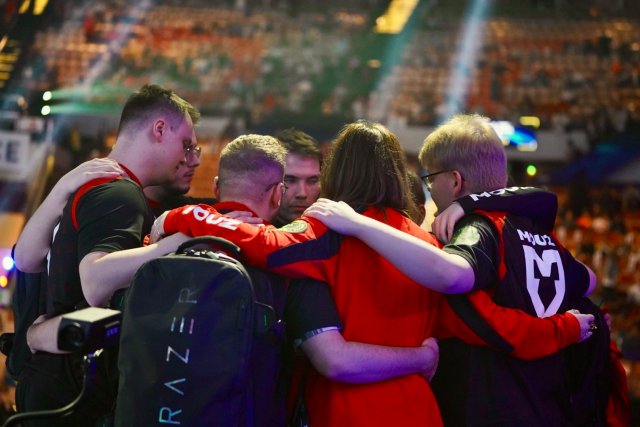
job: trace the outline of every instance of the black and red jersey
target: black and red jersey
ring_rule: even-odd
[[[119,178],[94,180],[86,184],[70,197],[64,209],[59,223],[56,227],[48,259],[47,284],[47,316],[53,316],[70,312],[87,305],[82,289],[79,273],[79,264],[86,255],[92,252],[112,252],[141,246],[142,236],[149,231],[153,218],[147,206],[145,197],[139,184],[131,180]],[[25,365],[20,374],[16,393],[19,410],[24,411],[61,407],[77,396],[83,383],[82,356],[74,354],[51,354],[37,351]],[[106,349],[97,359],[96,374],[91,391],[65,423],[72,425],[94,425],[98,419],[113,410],[117,388],[117,376],[115,354],[111,349]]]
[[[546,318],[570,309],[572,304],[589,290],[589,275],[586,267],[573,258],[545,227],[523,217],[493,212],[479,212],[465,217],[457,227],[452,240],[443,250],[464,257],[474,269],[475,277],[474,290],[484,289],[493,297],[493,301],[502,306],[518,309],[540,318]],[[461,359],[456,355],[457,366],[450,366],[446,347],[441,354],[440,375],[450,375],[449,388],[454,378],[467,383],[456,388],[466,388],[466,402],[460,402],[460,396],[447,396],[447,390],[439,394],[446,420],[448,408],[457,408],[458,413],[452,415],[458,419],[461,407],[465,407],[466,425],[475,425],[562,426],[567,424],[566,411],[569,397],[565,379],[563,355],[558,353],[533,361],[523,361],[486,348],[467,346],[468,360]],[[460,378],[460,371],[467,372],[466,378]],[[460,363],[466,363],[468,369],[461,368]],[[447,402],[447,398],[458,400]]]
[[[87,306],[82,290],[79,273],[79,264],[86,255],[92,252],[105,252],[109,253],[142,246],[142,237],[149,232],[153,219],[141,187],[134,181],[127,179],[117,179],[106,182],[102,180],[89,182],[72,195],[63,211],[60,222],[55,229],[48,262],[48,297],[47,316],[53,316]]]

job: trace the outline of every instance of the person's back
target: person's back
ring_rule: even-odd
[[[439,299],[434,293],[419,286],[402,274],[377,253],[359,240],[351,237],[344,237],[329,231],[333,238],[340,241],[338,252],[328,261],[335,264],[335,269],[330,270],[333,277],[327,277],[340,316],[344,323],[343,334],[346,340],[402,347],[418,347],[426,336],[431,336],[431,329],[438,312]],[[439,411],[428,383],[419,374],[409,375],[392,380],[367,384],[347,384],[330,380],[312,371],[309,377],[307,389],[310,424],[322,426],[373,425],[441,425]],[[364,213],[406,232],[427,240],[433,239],[430,235],[416,225],[407,217],[392,209],[381,211],[371,208]],[[290,260],[293,264],[296,260],[293,254]],[[301,249],[300,253],[304,253],[304,243]]]
[[[276,214],[282,192],[282,180],[286,150],[272,137],[260,135],[242,135],[229,143],[221,153],[218,174],[214,181],[214,194],[220,201],[212,206],[224,213],[234,211],[250,211],[253,216],[264,218],[264,226]],[[250,266],[245,267],[252,279],[256,301],[274,308],[277,324],[272,332],[255,339],[250,362],[251,378],[251,393],[247,403],[246,421],[247,425],[276,427],[285,425],[287,420],[286,403],[289,376],[283,370],[283,356],[284,330],[281,320],[283,319],[287,287],[286,279]]]
[[[464,280],[456,279],[457,292],[483,289],[488,291],[495,303],[504,307],[515,308],[540,318],[549,317],[572,308],[572,304],[589,293],[594,282],[588,269],[574,258],[552,235],[551,224],[542,225],[524,217],[497,212],[479,212],[465,216],[456,226],[452,239],[444,248],[449,258],[465,268]],[[563,426],[569,422],[569,397],[563,354],[558,353],[533,361],[524,361],[476,347],[469,347],[466,378],[457,378],[467,384],[447,383],[444,388],[467,389],[466,402],[450,401],[443,404],[445,408],[463,407],[467,425]],[[432,173],[427,176],[427,185],[439,210],[443,210],[460,196],[490,192],[506,185],[506,157],[502,143],[485,118],[471,115],[459,115],[440,126],[426,138],[419,155],[421,163]],[[443,372],[447,370],[446,345],[442,357]],[[457,366],[450,369],[457,376],[463,368]]]
[[[493,423],[524,426],[561,426],[566,424],[570,396],[566,378],[564,356],[562,352],[532,361],[524,361],[482,347],[458,345],[454,348],[455,357],[449,357],[448,346],[443,344],[438,384],[435,390],[442,405],[445,420],[465,418],[465,425],[487,425]],[[460,227],[471,226],[497,238],[492,244],[483,244],[483,252],[470,253],[469,247],[455,238],[444,250],[464,256],[486,277],[476,277],[476,283],[493,282],[487,288],[493,295],[493,299],[498,305],[519,309],[538,317],[547,317],[572,308],[572,304],[587,292],[586,271],[549,233],[532,223],[530,219],[498,213],[482,213],[483,218],[468,216],[461,222]],[[448,389],[467,390],[464,402],[459,401],[460,395],[451,395]],[[493,268],[486,269],[478,266],[488,258],[493,259]],[[459,365],[465,361],[469,364],[465,374]],[[488,277],[493,271],[498,272],[497,281]],[[466,411],[459,412],[462,405]]]

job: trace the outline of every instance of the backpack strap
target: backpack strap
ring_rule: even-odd
[[[479,214],[488,218],[490,222],[493,226],[498,236],[499,240],[499,249],[500,261],[498,267],[498,277],[500,281],[505,277],[506,273],[506,267],[504,253],[504,247],[503,230],[506,220],[507,213],[505,212],[491,211],[477,210],[473,212]]]
[[[454,311],[477,335],[492,347],[506,353],[511,353],[514,347],[492,328],[484,318],[479,313],[473,305],[466,294],[459,294],[457,295],[447,295],[447,300]],[[504,242],[502,232],[507,214],[503,212],[497,212],[477,210],[473,212],[487,218],[498,236],[499,240],[499,253],[498,277],[501,281],[506,275],[506,265],[504,259]]]

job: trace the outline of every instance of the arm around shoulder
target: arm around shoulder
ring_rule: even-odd
[[[122,170],[114,160],[104,158],[91,160],[82,164],[69,172],[59,180],[25,225],[14,248],[14,258],[18,269],[23,272],[32,273],[43,271],[47,254],[49,251],[55,227],[69,198],[80,186],[93,179],[115,177],[122,175]]]

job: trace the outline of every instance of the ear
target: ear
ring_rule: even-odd
[[[219,178],[217,175],[214,179],[213,183],[212,188],[213,197],[219,200],[220,198]]]
[[[160,142],[166,129],[167,124],[164,119],[157,119],[153,124],[152,132],[155,140],[158,142]]]
[[[463,187],[464,181],[462,175],[457,170],[453,170],[455,171],[452,171],[453,179],[452,183],[454,194],[456,198],[463,196]]]
[[[279,207],[281,202],[282,196],[283,185],[284,185],[281,181],[280,183],[272,188],[271,193],[269,197],[269,204],[272,209],[277,210]]]

